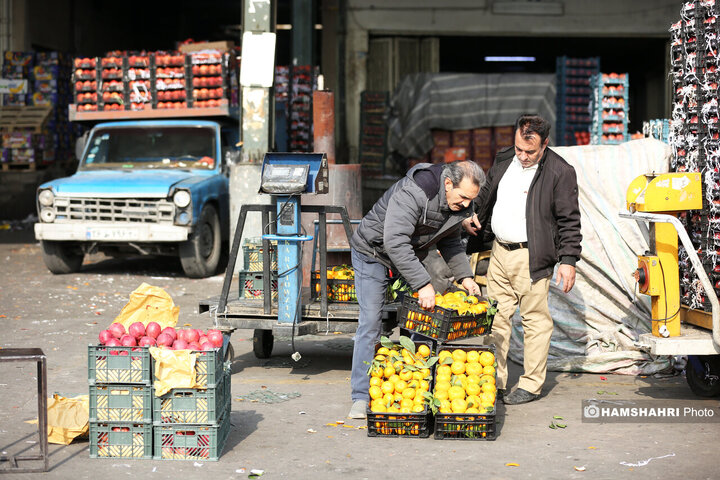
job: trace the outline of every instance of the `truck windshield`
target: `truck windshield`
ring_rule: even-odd
[[[168,126],[166,127],[116,127],[100,129],[95,131],[86,150],[86,154],[80,166],[81,170],[117,168],[126,169],[214,169],[216,160],[215,132],[212,128]]]

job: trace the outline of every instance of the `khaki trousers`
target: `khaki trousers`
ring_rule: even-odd
[[[497,374],[497,388],[506,388],[508,375],[507,360],[512,329],[512,318],[519,305],[524,333],[524,371],[517,386],[533,394],[540,394],[546,375],[547,359],[553,327],[553,321],[550,315],[547,301],[550,281],[549,277],[531,283],[529,272],[529,252],[527,248],[509,251],[494,241],[487,275],[487,284],[488,297],[497,301],[498,305],[492,328],[492,338],[496,346]]]

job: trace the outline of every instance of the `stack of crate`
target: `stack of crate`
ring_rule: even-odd
[[[588,143],[591,123],[590,106],[592,95],[591,76],[599,74],[600,57],[580,58],[572,58],[561,56],[556,58],[557,96],[556,102],[557,108],[556,144],[570,146]]]
[[[361,95],[361,117],[359,151],[359,161],[364,174],[380,175],[384,173],[385,160],[388,154],[388,129],[386,121],[387,112],[389,107],[389,92],[377,91],[364,91]]]
[[[263,271],[264,251],[261,237],[252,237],[245,239],[243,246],[243,262],[244,270],[238,271],[239,281],[239,294],[241,298],[253,298],[262,299],[264,290],[263,275]],[[273,301],[277,301],[278,289],[277,241],[272,241],[269,248],[271,277],[271,297]]]
[[[593,144],[619,144],[628,140],[629,105],[629,78],[627,73],[605,73],[592,76],[593,94],[591,139]]]
[[[153,425],[152,420],[152,399],[153,395],[151,359],[148,348],[142,347],[115,347],[90,345],[88,353],[88,375],[90,406],[89,412],[90,458],[135,458],[148,459],[152,458]]]
[[[153,404],[154,458],[166,460],[194,460],[198,461],[217,460],[222,452],[230,430],[231,388],[229,365],[222,366],[222,348],[209,351],[197,352],[196,368],[198,388],[176,388],[159,397],[153,395]]]

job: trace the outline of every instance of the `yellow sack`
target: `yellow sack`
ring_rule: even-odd
[[[156,397],[162,396],[173,388],[194,388],[198,385],[196,381],[196,371],[195,367],[197,355],[190,350],[171,350],[154,347],[150,347],[149,351],[155,361],[155,375],[154,384]]]
[[[55,393],[52,397],[48,398],[47,414],[48,434],[48,443],[68,445],[77,437],[87,434],[89,427],[89,395],[82,395],[75,397],[67,398]],[[27,422],[28,423],[37,424],[39,420],[35,419]]]
[[[122,323],[127,330],[132,323],[141,322],[147,326],[148,322],[156,321],[163,329],[169,326],[174,327],[177,325],[179,314],[179,306],[175,306],[171,297],[162,288],[153,286],[143,282],[136,290],[131,293],[129,302],[124,306],[119,315],[115,318],[114,323]]]

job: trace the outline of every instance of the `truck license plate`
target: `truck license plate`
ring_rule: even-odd
[[[89,240],[132,240],[136,237],[136,233],[133,229],[116,228],[88,228],[86,232],[86,238]]]

